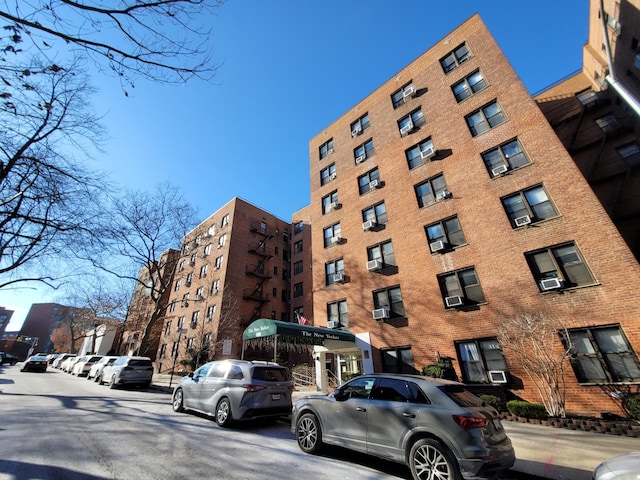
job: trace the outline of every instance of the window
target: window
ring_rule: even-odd
[[[206,313],[206,319],[208,322],[212,320],[214,316],[216,308],[216,305],[210,305],[212,306],[208,306]]]
[[[304,228],[304,223],[301,221],[299,221],[294,224],[294,235],[302,232]]]
[[[456,68],[467,60],[472,57],[465,43],[463,43],[440,60],[440,63],[443,69],[444,73],[448,73]]]
[[[374,146],[373,139],[370,139],[364,143],[360,145],[355,149],[354,148],[354,153],[355,163],[358,164],[363,162],[367,159],[375,155],[375,150]]]
[[[349,325],[347,304],[347,300],[341,300],[333,302],[327,304],[327,318],[328,322],[327,325],[331,328],[348,327]]]
[[[212,334],[210,333],[206,333],[203,337],[202,339],[203,349],[208,349],[211,343]]]
[[[612,114],[608,114],[595,120],[596,123],[603,133],[609,133],[613,132],[617,130],[621,127],[620,120]]]
[[[186,261],[184,259],[180,261],[178,265],[178,269],[179,271],[183,271],[185,266]]]
[[[299,240],[299,241],[294,242],[293,247],[293,252],[294,254],[301,253],[303,250],[303,240]]]
[[[424,227],[431,252],[436,252],[450,247],[454,248],[466,244],[466,240],[463,233],[457,216],[454,216]]]
[[[220,236],[218,240],[218,248],[219,248],[223,247],[226,243],[226,240],[227,236],[228,235],[224,234]]]
[[[398,125],[401,136],[404,136],[412,133],[418,129],[418,128],[426,123],[422,109],[418,108],[419,109],[415,110],[408,115],[402,118],[398,121]]]
[[[219,280],[215,280],[212,282],[211,289],[211,294],[215,294],[218,293],[219,289]]]
[[[199,311],[195,311],[192,313],[191,322],[191,326],[193,327],[197,326],[197,325],[199,318]]]
[[[194,337],[190,337],[187,340],[186,347],[188,350],[194,348]]]
[[[370,126],[369,120],[368,113],[366,113],[357,120],[351,124],[350,129],[351,127],[351,134],[353,138],[359,135],[366,129]]]
[[[414,366],[412,351],[410,346],[406,347],[400,347],[385,349],[381,349],[383,373],[400,373],[415,374],[417,371]]]
[[[398,108],[407,102],[411,98],[415,95],[415,89],[412,82],[407,83],[400,89],[395,91],[391,96],[392,104],[394,109]]]
[[[190,287],[192,283],[193,274],[191,273],[189,273],[186,278],[185,282],[185,286]]]
[[[179,330],[181,330],[184,324],[184,316],[180,316],[178,319],[177,328]]]
[[[333,139],[331,139],[326,142],[320,146],[319,150],[319,154],[320,160],[321,160],[325,158],[334,152],[333,141]]]
[[[438,276],[438,280],[445,305],[446,308],[450,308],[459,307],[465,305],[472,305],[485,302],[485,298],[474,267],[470,267]]]
[[[388,309],[391,317],[405,317],[405,311],[402,299],[401,291],[399,286],[387,288],[373,292],[374,305],[376,309],[384,308]]]
[[[293,289],[293,294],[294,298],[296,298],[302,296],[304,292],[303,291],[303,283],[302,282],[294,284]]]
[[[338,200],[338,194],[337,190],[327,195],[322,198],[322,213],[325,214],[329,213],[336,209],[340,208]]]
[[[272,290],[272,296],[273,298],[277,298],[277,287],[273,287]],[[273,318],[275,318],[275,316],[270,317]],[[276,313],[274,312],[273,312],[274,314]]]
[[[344,276],[344,263],[343,259],[338,259],[325,264],[325,285],[331,285],[335,283],[342,283]]]
[[[372,221],[377,225],[386,225],[388,221],[385,203],[383,202],[368,208],[362,211],[362,216],[363,222]]]
[[[632,166],[640,164],[640,145],[637,143],[630,143],[617,148],[616,150],[617,152],[627,165]]]
[[[333,164],[321,170],[320,175],[320,181],[321,185],[324,185],[331,181],[335,179],[337,175],[336,172],[336,168],[335,164]]]
[[[405,154],[410,171],[411,170],[420,166],[428,162],[435,154],[435,149],[431,138],[428,138],[417,144],[405,151]]]
[[[359,194],[362,195],[368,192],[373,189],[381,187],[381,183],[378,168],[374,168],[374,169],[366,173],[358,178],[359,190]]]
[[[203,287],[198,287],[196,291],[196,300],[203,300]]]
[[[457,102],[460,102],[488,86],[482,74],[477,70],[456,83],[451,87]]]
[[[419,208],[422,208],[449,197],[449,193],[442,173],[415,186],[414,188]]]
[[[513,229],[529,224],[538,222],[558,215],[543,186],[535,186],[502,198],[502,203]]]
[[[636,354],[632,349],[624,333],[619,325],[610,326],[576,329],[567,331],[568,339],[564,337],[565,345],[569,340],[572,347],[572,356],[571,363],[576,376],[580,383],[640,382],[640,368]]]
[[[594,284],[595,280],[583,259],[575,244],[572,242],[565,244],[547,248],[533,252],[525,253],[526,258],[533,275],[541,291],[549,290],[560,286],[567,287],[571,287]],[[544,280],[557,279],[561,284],[554,284],[554,282],[544,282]]]
[[[195,239],[194,241],[195,245],[200,245],[202,238],[201,234],[200,236],[199,234]]]
[[[193,253],[190,258],[190,265],[194,265],[196,262],[197,257],[197,253]]]
[[[510,171],[530,163],[530,161],[524,152],[518,140],[514,139],[496,148],[483,153],[482,157],[486,167],[491,177],[497,176],[507,171]]]
[[[176,341],[177,342],[173,342],[172,349],[172,357],[177,357],[179,350],[179,343]]]
[[[491,383],[488,373],[490,371],[499,371],[506,372],[508,371],[504,355],[500,345],[496,338],[485,339],[455,342],[464,383]]]
[[[288,281],[289,279],[290,281],[289,270],[285,268],[284,268],[283,267],[282,274],[282,280]]]
[[[159,358],[165,358],[166,354],[166,350],[167,344],[162,344],[160,348],[159,354]]]
[[[211,244],[207,244],[204,249],[204,256],[208,256],[211,252],[212,246]]]
[[[166,326],[165,324],[165,329],[164,334],[165,336],[169,336],[171,332],[171,327],[172,323],[171,321],[167,321]]]
[[[325,228],[324,228],[323,232],[324,236],[324,247],[326,248],[340,243],[341,239],[341,230],[340,223],[338,223]]]
[[[228,225],[229,223],[229,214],[225,214],[222,219],[221,226],[224,227]]]
[[[499,106],[496,100],[465,117],[466,121],[473,137],[477,136],[494,127],[506,121],[506,117]]]
[[[373,246],[367,248],[367,255],[369,261],[376,260],[382,260],[383,267],[390,266],[396,266],[395,256],[391,240],[389,240]]]
[[[169,312],[174,312],[176,308],[177,303],[174,299],[169,305]]]
[[[221,255],[222,256],[218,256],[215,260],[215,269],[217,270],[221,268],[223,264],[223,258],[225,258]]]
[[[302,273],[303,271],[303,261],[298,261],[294,263],[293,270],[294,275],[297,275]]]
[[[201,278],[203,278],[207,276],[208,266],[206,263],[205,265],[201,266],[199,276]]]
[[[582,105],[588,105],[598,100],[598,94],[592,89],[590,88],[586,90],[578,93],[575,95]]]
[[[179,279],[175,282],[175,286],[174,290],[177,291],[180,289],[181,284],[181,280]]]

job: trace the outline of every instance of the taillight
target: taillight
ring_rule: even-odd
[[[485,417],[470,417],[459,415],[452,415],[453,419],[459,426],[465,430],[470,430],[476,428],[481,428],[485,427],[488,423],[488,419]]]
[[[255,385],[247,384],[246,384],[242,386],[244,387],[246,391],[251,392],[253,392],[263,390],[267,388],[266,386]]]

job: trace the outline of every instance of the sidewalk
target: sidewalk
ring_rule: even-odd
[[[515,422],[504,420],[503,424],[508,435],[512,441],[516,454],[516,462],[512,469],[516,471],[554,480],[590,480],[594,468],[605,459],[633,451],[640,451],[640,438],[631,438],[623,436],[596,433]],[[154,375],[152,384],[158,389],[170,393],[182,378],[175,374],[172,380],[169,375]],[[293,402],[302,396],[317,392],[311,391],[293,391]]]

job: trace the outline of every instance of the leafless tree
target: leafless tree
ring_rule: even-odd
[[[565,331],[558,320],[545,314],[533,314],[525,313],[504,320],[503,324],[499,327],[498,338],[503,348],[512,352],[512,357],[524,371],[531,380],[537,390],[549,416],[566,416],[565,405],[566,391],[564,375],[564,369],[571,356],[572,348],[568,335],[564,335],[567,340],[562,342],[559,334]]]
[[[25,0],[3,2],[0,17],[5,21],[4,30],[10,52],[24,50],[53,58],[63,56],[67,52],[90,57],[103,72],[111,73],[120,78],[124,85],[134,87],[134,78],[139,77],[167,83],[181,83],[192,77],[211,78],[218,67],[211,63],[210,32],[206,24],[216,8],[224,4],[224,0],[123,0],[119,2],[106,2],[98,0]]]
[[[213,349],[212,354],[213,358],[219,359],[223,358],[222,354],[225,340],[230,340],[233,342],[242,342],[242,329],[240,324],[239,307],[239,302],[237,297],[228,287],[222,290],[222,296],[220,304],[220,312],[215,332]]]

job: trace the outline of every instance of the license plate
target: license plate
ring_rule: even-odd
[[[281,396],[280,394],[272,394],[271,396],[272,400],[280,400]]]
[[[501,430],[503,427],[500,420],[496,418],[495,417],[492,421],[495,429],[497,430]]]

